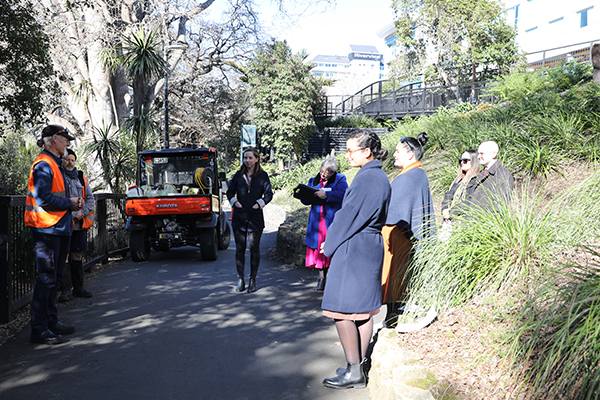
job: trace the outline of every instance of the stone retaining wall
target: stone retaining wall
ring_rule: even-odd
[[[274,255],[276,259],[297,267],[305,267],[305,262],[306,246],[304,245],[305,239],[305,231],[294,229],[295,224],[295,220],[293,216],[288,216],[285,220],[279,227],[277,237],[276,251]]]

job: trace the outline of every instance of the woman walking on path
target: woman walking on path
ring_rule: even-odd
[[[264,225],[264,217],[262,209],[270,202],[273,196],[271,185],[268,175],[260,166],[260,153],[254,147],[244,150],[243,157],[243,164],[231,180],[226,194],[232,207],[232,227],[236,244],[236,265],[238,280],[236,291],[241,292],[246,289],[244,275],[245,254],[247,242],[250,249],[250,276],[247,291],[250,293],[256,291],[256,278],[260,260],[260,242]]]
[[[465,211],[461,207],[466,197],[467,188],[476,184],[477,175],[481,169],[478,159],[478,152],[475,150],[466,150],[459,160],[459,167],[457,176],[452,183],[450,189],[445,195],[442,204],[442,215],[445,221],[449,221],[452,217],[460,214]]]
[[[383,259],[383,242],[381,230],[385,223],[390,193],[389,180],[383,171],[381,161],[387,157],[387,150],[381,148],[381,142],[377,134],[369,130],[365,129],[353,133],[347,140],[347,157],[351,166],[361,168],[344,196],[342,208],[336,213],[323,246],[324,255],[332,258],[322,301],[323,315],[334,319],[347,362],[347,368],[338,376],[323,380],[324,386],[337,389],[366,387],[366,378],[363,364],[373,331],[373,316],[379,312],[381,305],[381,271]]]
[[[342,174],[337,172],[337,162],[333,159],[326,159],[322,164],[319,174],[315,177],[309,179],[308,186],[318,189],[314,194],[320,200],[321,205],[312,204],[310,212],[307,227],[305,244],[307,247],[305,264],[307,268],[314,268],[319,270],[319,279],[314,291],[323,291],[325,286],[327,274],[331,259],[320,253],[321,245],[325,240],[329,227],[333,221],[335,213],[341,208],[344,195],[348,187],[346,177]]]
[[[398,307],[409,280],[407,271],[413,252],[413,245],[424,237],[435,233],[435,222],[432,198],[427,175],[421,167],[421,159],[424,153],[423,147],[428,139],[428,135],[423,132],[418,135],[417,139],[410,137],[403,137],[398,144],[394,153],[395,165],[403,170],[391,183],[391,195],[389,209],[385,226],[382,231],[385,245],[382,280],[383,303],[387,305],[387,314],[385,320],[389,325],[389,320],[398,315]]]

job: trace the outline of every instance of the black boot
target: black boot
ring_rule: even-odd
[[[319,278],[317,285],[314,289],[314,291],[320,292],[324,291],[326,280],[325,278]]]
[[[249,282],[248,289],[248,293],[251,293],[256,291],[257,290],[256,285],[256,278],[252,277],[250,277]]]
[[[236,288],[236,292],[243,292],[245,289],[245,282],[243,277],[238,277],[238,283]]]
[[[362,364],[356,365],[348,364],[347,368],[339,375],[333,378],[327,378],[322,382],[325,387],[337,389],[358,388],[366,388],[366,377],[364,373],[363,366]]]

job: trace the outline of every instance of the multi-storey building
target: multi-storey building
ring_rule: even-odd
[[[335,82],[334,86],[328,89],[328,93],[337,92],[344,94],[356,92],[371,83],[385,78],[385,66],[383,56],[375,46],[351,45],[347,56],[318,55],[312,59],[313,68],[311,73],[316,76],[322,76],[334,80]]]
[[[600,41],[600,1],[596,0],[503,0],[506,10],[507,22],[517,27],[517,41],[521,50],[525,53],[529,54],[528,61],[532,62],[557,56],[568,55],[571,49],[562,46],[572,46],[572,51],[588,46],[594,41]],[[396,47],[396,32],[393,24],[388,24],[377,33],[394,52]],[[545,53],[542,51],[563,47],[563,48]]]

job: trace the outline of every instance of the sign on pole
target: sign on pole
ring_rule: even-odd
[[[256,131],[256,126],[251,125],[247,125],[241,124],[241,142],[240,165],[243,160],[243,155],[244,149],[251,147],[256,147],[256,142],[257,138]]]

